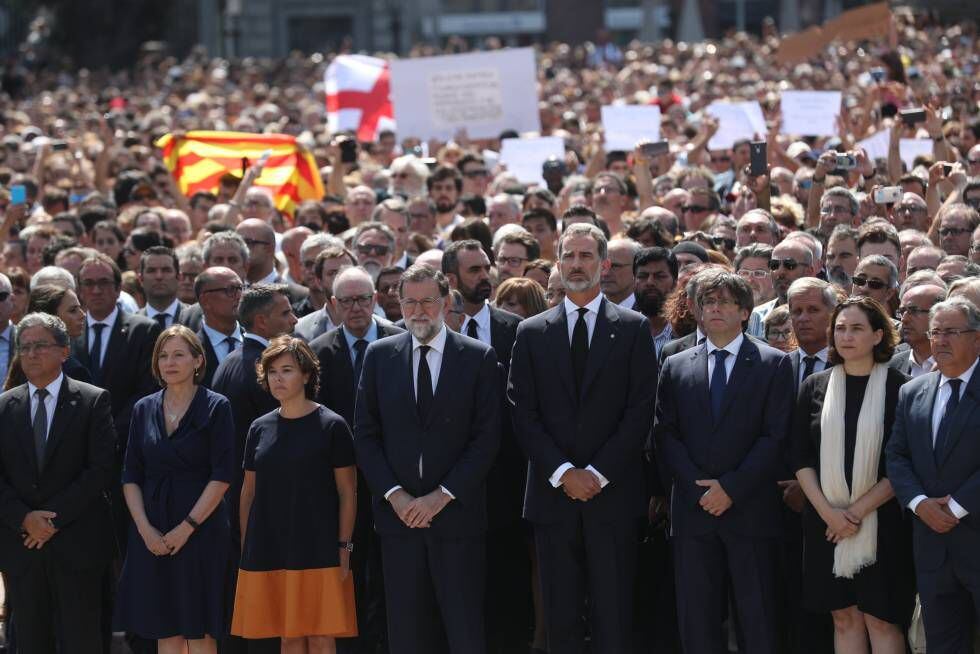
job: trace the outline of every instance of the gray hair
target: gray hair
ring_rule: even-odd
[[[828,238],[828,245],[841,240],[853,240],[856,246],[858,238],[858,231],[849,225],[843,224],[836,225]]]
[[[403,297],[403,288],[406,283],[417,283],[431,280],[435,282],[438,288],[441,297],[446,297],[449,293],[449,283],[447,277],[440,271],[427,265],[416,263],[409,267],[401,276],[399,280],[398,287],[399,296]]]
[[[489,202],[487,204],[488,207],[493,204],[497,203],[506,205],[513,215],[518,216],[521,212],[521,206],[520,204],[514,195],[507,193],[498,193],[490,198]]]
[[[933,270],[929,269],[923,269],[915,272],[907,277],[900,287],[899,294],[900,299],[904,296],[907,291],[918,286],[933,285],[945,290],[947,289],[947,285],[943,279]],[[945,297],[945,291],[942,299]]]
[[[44,285],[51,285],[76,291],[76,282],[74,276],[65,269],[57,266],[44,266],[31,277],[29,285],[29,290],[33,290],[39,286]]]
[[[839,297],[833,285],[828,282],[818,278],[812,277],[803,277],[793,281],[787,291],[787,304],[791,304],[794,296],[813,290],[819,291],[824,305],[829,309],[834,309],[840,301]]]
[[[734,261],[734,268],[737,272],[746,258],[760,258],[768,261],[772,258],[773,246],[768,244],[758,243],[753,243],[739,248]]]
[[[69,344],[69,337],[67,328],[62,319],[54,315],[40,312],[28,314],[21,319],[17,326],[16,333],[16,346],[20,348],[22,335],[28,329],[36,327],[43,327],[50,333],[59,347],[67,347]]]
[[[562,254],[564,241],[569,238],[575,236],[588,236],[593,238],[597,244],[599,259],[604,260],[608,258],[608,242],[602,230],[593,224],[589,223],[574,223],[566,227],[559,240],[558,247],[558,256],[560,260]]]
[[[356,248],[359,241],[364,234],[373,231],[380,232],[389,242],[389,247],[394,249],[396,240],[393,232],[386,224],[379,222],[365,222],[357,227],[352,240],[352,246]]]
[[[304,240],[300,248],[300,257],[302,258],[313,249],[323,249],[332,246],[343,248],[344,246],[343,240],[331,234],[323,233],[315,233]]]
[[[411,169],[420,180],[425,181],[429,175],[429,169],[421,159],[412,154],[408,154],[395,158],[389,167],[389,169],[392,175],[399,172],[406,167]]]
[[[857,267],[859,268],[868,265],[872,265],[885,267],[888,271],[888,283],[890,288],[897,288],[899,275],[896,265],[890,260],[882,255],[868,255],[860,260]]]
[[[381,216],[383,211],[388,211],[398,213],[407,223],[408,217],[407,204],[400,197],[390,197],[375,206],[370,217],[370,222],[381,222]]]
[[[342,283],[352,279],[364,281],[374,290],[375,286],[374,281],[370,274],[360,267],[349,267],[340,271],[335,277],[332,284],[332,295],[336,297],[338,288]]]
[[[806,242],[813,256],[811,263],[814,261],[822,261],[823,257],[823,246],[819,239],[807,232],[801,231],[791,231],[783,240],[797,240]]]
[[[736,223],[736,232],[738,232],[738,226],[744,218],[753,216],[754,215],[759,215],[767,219],[769,223],[769,228],[771,233],[775,239],[779,239],[780,230],[778,224],[770,212],[763,209],[752,209],[743,214]]]
[[[285,284],[263,284],[259,283],[251,286],[243,291],[238,307],[239,320],[249,331],[253,327],[255,315],[268,311],[278,294],[289,299],[288,288]]]
[[[179,263],[188,262],[192,262],[204,264],[202,247],[198,244],[194,242],[179,245],[174,251]]]
[[[859,202],[851,191],[843,187],[833,187],[827,190],[822,194],[819,205],[823,205],[824,200],[829,197],[842,197],[847,199],[849,204],[850,210],[852,215],[857,215],[860,209]]]
[[[243,262],[247,262],[249,257],[249,249],[242,236],[233,231],[224,231],[213,234],[205,241],[202,250],[202,254],[205,264],[210,266],[210,255],[214,248],[219,245],[232,245],[238,249]]]
[[[948,296],[961,292],[965,289],[969,289],[974,286],[976,291],[980,295],[980,278],[974,277],[965,277],[954,281],[948,288]]]
[[[973,330],[980,331],[980,310],[973,303],[966,299],[958,296],[943,301],[936,304],[930,309],[929,317],[930,329],[937,314],[944,311],[959,311],[967,320],[967,328]]]

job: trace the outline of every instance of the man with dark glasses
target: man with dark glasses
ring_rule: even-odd
[[[772,309],[786,303],[789,286],[797,279],[814,275],[814,254],[801,239],[788,239],[778,244],[773,250],[772,257],[769,262],[769,269],[774,289],[776,293],[776,298],[766,303],[756,307],[750,316],[747,331],[750,335],[760,338],[764,338],[764,319]]]

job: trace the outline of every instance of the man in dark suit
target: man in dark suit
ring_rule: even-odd
[[[464,317],[459,332],[493,347],[502,366],[501,391],[503,416],[500,448],[487,480],[489,529],[487,539],[487,632],[490,639],[490,652],[511,652],[526,641],[531,608],[527,601],[530,596],[530,561],[526,544],[526,531],[521,515],[525,487],[520,482],[526,470],[526,459],[515,437],[504,393],[513,345],[520,317],[490,305],[488,301],[492,292],[490,281],[490,261],[479,241],[468,239],[447,243],[442,260],[442,269],[452,288],[460,293]]]
[[[201,382],[202,386],[211,387],[215,371],[230,353],[240,348],[244,339],[244,330],[238,322],[238,306],[243,290],[242,281],[233,270],[222,267],[211,267],[202,272],[195,281],[195,290],[203,315],[201,327],[197,334],[202,344],[205,354],[206,373]]]
[[[240,281],[246,279],[246,272],[250,256],[249,249],[242,236],[233,231],[224,231],[212,234],[205,241],[202,247],[202,256],[205,268],[220,267],[228,268],[236,274]],[[196,303],[188,307],[187,311],[182,312],[179,322],[197,333],[201,331],[201,324],[203,320],[203,310],[199,302],[199,297],[195,295]]]
[[[678,613],[682,644],[688,654],[726,652],[727,639],[722,629],[731,586],[746,651],[763,654],[777,652],[775,556],[781,531],[780,500],[774,489],[782,471],[782,455],[793,406],[793,382],[790,361],[784,353],[748,339],[742,332],[753,306],[752,288],[741,276],[713,268],[699,274],[696,297],[706,338],[705,344],[667,358],[661,373],[654,430],[656,453],[672,482],[671,513]]]
[[[592,224],[574,223],[565,230],[559,244],[559,266],[566,295],[562,304],[520,323],[513,351],[508,390],[517,438],[529,458],[524,516],[534,526],[549,651],[575,654],[585,651],[583,611],[588,599],[593,652],[629,652],[632,626],[633,588],[638,521],[648,511],[643,466],[643,446],[651,424],[657,377],[657,361],[648,322],[641,314],[615,306],[600,294],[601,272],[609,267],[604,234]]]
[[[348,268],[337,274],[330,294],[333,311],[342,325],[312,340],[310,346],[320,362],[320,381],[318,401],[343,417],[350,425],[354,424],[355,396],[366,349],[373,341],[405,332],[373,314],[376,298],[373,281],[368,273],[359,268]],[[386,625],[384,607],[384,589],[379,538],[372,531],[373,520],[369,489],[365,476],[361,473],[358,477],[358,495],[362,501],[358,502],[353,541],[358,544],[350,559],[354,575],[359,637],[356,642],[339,642],[338,649],[352,653],[371,652],[374,645],[385,641]]]
[[[325,299],[324,305],[319,309],[301,318],[298,322],[294,331],[296,336],[310,342],[336,327],[339,323],[332,314],[333,308],[330,301],[334,280],[341,270],[356,265],[354,255],[343,246],[332,245],[324,248],[316,257],[314,265],[315,274],[319,280]]]
[[[934,369],[935,362],[932,356],[930,340],[926,333],[929,328],[929,312],[933,306],[946,298],[946,289],[933,283],[923,283],[908,288],[904,286],[899,308],[897,312],[901,322],[899,330],[903,340],[909,347],[894,354],[888,365],[913,378],[929,373]]]
[[[179,262],[172,249],[161,246],[154,246],[141,253],[138,276],[146,297],[146,305],[135,313],[155,320],[159,323],[162,330],[176,323],[181,325],[181,317],[186,315],[189,306],[177,300],[177,292],[179,281]]]
[[[980,444],[976,437],[980,430],[980,374],[976,371],[980,349],[980,309],[965,299],[955,298],[935,304],[930,313],[931,352],[939,370],[916,377],[900,389],[894,426],[886,450],[888,477],[899,501],[917,516],[913,528],[914,552],[917,583],[929,654],[964,654],[972,651],[972,625],[980,616],[980,572],[975,564],[980,546],[980,527],[976,517],[980,511]]]
[[[156,339],[162,330],[158,323],[146,317],[123,313],[117,306],[121,282],[121,272],[115,262],[103,254],[96,254],[83,261],[78,271],[80,300],[86,310],[86,327],[82,335],[72,343],[72,355],[89,370],[93,384],[109,391],[112,402],[114,424],[121,452],[125,447],[132,408],[137,400],[155,391],[157,386],[151,374],[151,358]]]
[[[309,290],[298,284],[286,280],[276,269],[276,234],[272,227],[266,221],[256,218],[250,218],[243,221],[236,226],[236,231],[243,239],[248,248],[247,276],[245,280],[249,285],[258,283],[275,284],[283,284],[287,286],[291,304],[298,305],[309,295]]]
[[[371,489],[376,530],[381,536],[390,651],[394,654],[440,652],[443,639],[453,654],[483,654],[486,650],[483,609],[484,593],[486,510],[485,484],[500,438],[500,391],[498,366],[494,349],[445,328],[442,309],[450,288],[442,273],[417,263],[404,273],[399,291],[409,333],[374,341],[366,350],[355,408],[355,446],[359,466]]]
[[[54,654],[60,651],[99,652],[107,645],[103,636],[103,604],[92,599],[100,595],[108,564],[115,554],[112,521],[105,493],[112,483],[118,484],[114,469],[116,443],[109,394],[102,389],[64,377],[62,365],[69,355],[69,338],[63,321],[47,314],[29,314],[20,323],[18,347],[27,383],[0,395],[0,502],[0,568],[4,571],[6,585],[19,651],[34,654]]]

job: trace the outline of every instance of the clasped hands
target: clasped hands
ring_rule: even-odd
[[[188,523],[181,521],[178,525],[162,536],[157,529],[148,524],[139,530],[140,535],[143,539],[148,550],[156,556],[176,555],[186,543],[194,529]]]
[[[583,501],[589,501],[601,492],[602,487],[598,477],[589,470],[576,468],[570,468],[563,473],[560,479],[561,483],[561,487],[567,497],[574,500]]]
[[[453,499],[438,487],[433,491],[416,499],[403,489],[398,489],[391,494],[389,501],[400,520],[407,526],[411,528],[428,528],[436,515]]]
[[[837,508],[832,508],[829,514],[823,518],[827,526],[825,534],[827,540],[836,544],[858,533],[862,520],[862,516],[852,506],[845,509]]]
[[[696,485],[707,488],[699,500],[699,505],[712,516],[718,517],[722,515],[732,506],[733,502],[731,498],[726,492],[718,480],[712,479],[705,480],[696,480]]]
[[[36,510],[26,514],[22,522],[23,536],[23,545],[29,549],[40,549],[58,531],[53,523],[53,519],[58,515],[54,512],[42,510]]]
[[[937,533],[943,534],[950,531],[959,524],[959,520],[952,512],[948,505],[951,498],[948,494],[947,496],[938,498],[928,498],[923,500],[916,506],[915,511],[916,515],[928,526]]]

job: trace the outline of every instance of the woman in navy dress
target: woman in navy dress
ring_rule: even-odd
[[[116,605],[115,627],[158,642],[158,653],[213,654],[216,650],[216,640],[226,635],[230,532],[229,514],[223,498],[234,471],[233,419],[228,399],[197,384],[205,373],[204,351],[194,332],[177,324],[161,332],[153,352],[152,371],[164,390],[141,399],[134,407],[123,474],[123,491],[132,519]]]

